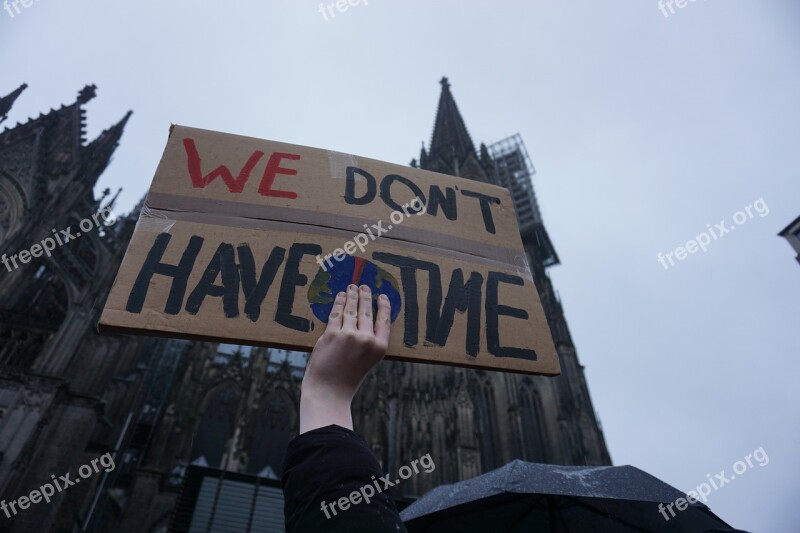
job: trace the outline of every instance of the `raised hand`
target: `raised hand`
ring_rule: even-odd
[[[308,362],[301,390],[300,421],[300,433],[334,424],[352,430],[351,402],[368,372],[383,358],[388,347],[390,328],[390,303],[386,295],[379,295],[377,317],[373,323],[372,289],[365,285],[360,286],[350,285],[346,293],[342,292],[337,295],[330,314],[326,330],[316,343]]]

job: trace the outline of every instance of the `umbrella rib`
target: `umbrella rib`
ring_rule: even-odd
[[[570,532],[563,515],[562,508],[557,503],[559,496],[551,495],[547,496],[550,525],[552,533],[557,533],[556,516],[558,517],[563,526],[566,533]],[[556,510],[559,512],[556,514]]]
[[[604,512],[573,497],[570,497],[576,504],[594,513],[631,528],[636,531],[647,532],[647,530],[639,527],[633,524],[626,521],[619,517],[607,512],[608,511]]]
[[[558,515],[561,522],[566,533],[570,533],[570,531],[567,523],[564,517],[563,512],[563,510],[560,506]]]
[[[536,506],[539,500],[544,497],[540,495],[529,494],[525,495],[532,500],[531,505],[526,512],[525,512],[513,523],[509,527],[506,531],[513,531],[515,527],[524,521],[529,515],[537,510]],[[547,508],[546,504],[543,508]]]

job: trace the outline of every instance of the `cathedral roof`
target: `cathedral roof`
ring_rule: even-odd
[[[465,160],[469,154],[475,154],[475,148],[452,94],[450,90],[450,84],[447,78],[443,77],[441,81],[442,88],[430,148],[426,155],[428,159],[439,159],[451,166],[453,162],[459,162]]]
[[[20,95],[28,86],[25,82],[23,84],[11,93],[3,97],[0,97],[0,124],[7,118],[8,113],[11,109],[13,105],[16,100]]]
[[[86,144],[86,121],[84,105],[96,96],[96,85],[88,85],[79,92],[75,102],[30,119],[0,133],[0,168],[15,181],[27,205],[39,203],[36,198],[46,198],[62,188],[64,180],[76,181],[85,186],[89,195],[116,148],[131,113],[126,114],[121,121],[103,132],[92,143]],[[23,84],[19,89],[0,100],[0,110],[9,110],[13,101],[27,85]],[[80,174],[74,174],[80,168]]]
[[[420,153],[419,168],[487,183],[495,183],[493,164],[490,159],[485,161],[479,159],[475,147],[453,97],[448,79],[444,77],[440,82],[442,88],[431,142],[428,150],[423,146]],[[417,162],[413,160],[412,166],[416,166]]]
[[[84,147],[83,151],[85,155],[85,165],[84,169],[87,177],[91,177],[93,186],[96,180],[109,163],[114,152],[118,146],[126,125],[132,114],[132,111],[128,111],[120,121],[104,131],[93,141]]]

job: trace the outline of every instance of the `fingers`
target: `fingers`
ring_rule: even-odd
[[[346,292],[340,292],[336,295],[327,324],[327,330],[331,330],[337,332],[342,329],[343,316],[346,299]]]
[[[356,330],[357,328],[358,292],[358,288],[352,284],[348,286],[344,311],[342,329],[345,330]]]
[[[358,322],[358,330],[364,333],[371,335],[373,334],[372,305],[372,295],[371,290],[367,285],[362,285],[359,289]]]
[[[374,331],[378,344],[382,346],[388,346],[391,323],[390,319],[391,307],[388,297],[382,293],[378,299],[378,303],[377,318],[374,327]]]

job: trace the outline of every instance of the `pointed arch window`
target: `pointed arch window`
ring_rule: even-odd
[[[255,474],[259,474],[269,467],[278,478],[282,475],[282,464],[292,433],[294,410],[293,404],[284,391],[276,391],[265,398],[257,416],[250,445],[248,471]]]
[[[546,443],[543,422],[543,413],[539,396],[526,388],[520,389],[520,410],[522,430],[522,447],[524,459],[528,461],[541,463],[546,462]]]
[[[68,291],[64,282],[48,263],[37,259],[22,270],[13,273],[15,283],[9,284],[10,292],[0,308],[0,364],[21,369],[31,368],[48,341],[59,329],[66,318],[70,304]]]
[[[484,385],[477,390],[474,403],[475,407],[474,413],[475,419],[475,425],[478,431],[479,446],[481,461],[483,473],[499,466],[497,459],[498,450],[495,444],[496,438],[496,427],[494,421],[496,414],[494,410],[494,401],[492,389],[489,385]]]
[[[210,393],[198,428],[194,436],[191,457],[192,462],[203,456],[209,466],[219,468],[233,434],[237,415],[240,392],[234,384],[226,384]]]
[[[0,176],[0,244],[10,240],[13,235],[18,231],[22,224],[23,213],[25,212],[26,205],[18,191],[11,181],[4,176]]]

